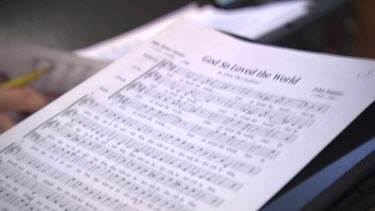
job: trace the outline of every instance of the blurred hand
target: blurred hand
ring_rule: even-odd
[[[24,87],[18,88],[0,88],[0,133],[4,132],[16,123],[4,113],[6,112],[27,113],[31,113],[36,111],[46,105],[50,101],[47,97],[30,88]]]

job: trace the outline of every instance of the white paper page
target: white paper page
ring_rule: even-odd
[[[191,19],[214,28],[251,39],[256,39],[303,16],[308,13],[308,6],[311,1],[302,0],[271,3],[260,6],[229,10],[219,9],[208,5],[200,8],[195,4],[191,4],[138,28],[129,32],[85,48],[74,51],[80,56],[91,58],[106,60],[114,60],[126,54],[136,47],[156,34],[177,19],[182,17]]]
[[[91,46],[76,50],[75,53],[80,56],[85,57],[104,60],[110,61],[119,58],[139,46],[144,42],[151,38],[164,29],[174,21],[182,17],[186,18],[193,17],[199,10],[199,6],[195,3],[190,3],[190,4],[150,22],[133,30],[130,31],[115,37],[98,43]]]
[[[299,0],[295,1],[289,1],[272,3],[256,7],[249,7],[238,9],[228,10],[216,8],[209,5],[202,8],[197,19],[200,23],[240,36],[252,39],[257,39],[266,34],[291,22],[307,14],[310,1],[304,0]]]
[[[108,62],[99,61],[91,59],[87,59],[78,57],[73,54],[62,51],[26,44],[0,42],[0,74],[5,74],[10,79],[19,77],[32,71],[37,69],[44,68],[50,69],[50,72],[29,85],[40,91],[60,93],[66,92],[91,76],[108,64]]]
[[[194,23],[183,21],[177,23],[142,46],[109,66],[65,95],[10,130],[0,137],[0,205],[20,210],[31,208],[37,209],[100,210],[255,210],[261,207],[375,99],[375,62],[370,60],[343,58],[295,51],[242,42]]]

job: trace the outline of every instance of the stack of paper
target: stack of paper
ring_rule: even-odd
[[[219,9],[208,5],[200,8],[195,4],[191,4],[172,13],[158,19],[150,23],[116,37],[82,49],[77,50],[76,53],[81,56],[86,57],[105,60],[114,60],[124,55],[159,32],[178,18],[189,18],[208,26],[240,36],[252,39],[256,39],[270,32],[299,18],[307,13],[310,2],[306,0],[299,0],[295,1],[288,1],[268,4],[261,6],[230,10]]]

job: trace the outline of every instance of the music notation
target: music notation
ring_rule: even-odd
[[[4,187],[3,183],[0,183],[2,187],[0,187],[0,198],[3,202],[2,207],[3,210],[11,210],[11,208],[9,207],[7,207],[7,205],[17,209],[20,210],[33,210],[38,211],[42,210],[41,208],[33,203],[32,203],[30,199],[20,197],[18,194],[14,193],[7,188]]]
[[[255,100],[259,100],[263,102],[271,103],[280,105],[284,107],[313,112],[324,113],[329,109],[329,105],[325,104],[311,102],[307,100],[301,99],[292,98],[285,96],[281,96],[276,94],[238,86],[232,83],[223,82],[218,79],[210,78],[204,75],[188,69],[186,68],[174,65],[173,62],[165,61],[159,66],[157,70],[150,72],[143,77],[145,79],[149,78],[161,85],[172,87],[172,89],[179,90],[185,90],[192,94],[197,90],[195,87],[183,84],[181,81],[177,81],[170,79],[172,78],[164,77],[162,71],[169,73],[173,72],[173,73],[182,77],[187,80],[200,85],[206,85],[216,90],[225,91],[231,94],[238,94]],[[133,87],[136,84],[132,84]]]
[[[114,158],[121,166],[125,166],[129,171],[129,172],[125,172],[114,166],[110,167],[106,165],[103,165],[103,159],[98,160],[98,157],[80,150],[67,149],[61,146],[55,144],[46,138],[37,133],[33,133],[26,138],[28,139],[36,144],[44,150],[60,157],[66,161],[70,162],[70,165],[78,166],[80,168],[86,170],[86,174],[89,174],[91,178],[98,180],[99,177],[108,184],[112,184],[113,188],[118,187],[122,190],[117,190],[117,192],[122,193],[123,198],[120,199],[124,201],[124,197],[130,198],[136,201],[141,199],[148,202],[148,203],[162,207],[169,210],[189,210],[189,209],[171,200],[164,197],[149,189],[146,189],[138,184],[136,184],[135,175],[142,174],[151,175],[147,168],[141,165],[137,165],[129,158],[118,154]],[[94,153],[100,153],[100,155],[106,154],[108,156],[112,156],[109,151],[98,148],[98,144],[90,148],[90,150],[95,150]],[[82,186],[82,181],[76,181],[73,177],[74,187]],[[171,183],[175,181],[167,180],[164,177],[163,179]],[[91,147],[92,143],[85,143]],[[101,199],[106,199],[104,195]],[[126,207],[122,207],[122,209],[127,209]],[[86,192],[81,192],[79,193],[83,194]],[[133,172],[131,176],[130,172]]]
[[[242,185],[221,176],[196,166],[177,158],[162,152],[156,149],[145,144],[140,143],[125,135],[120,134],[116,134],[109,139],[115,141],[118,146],[123,145],[127,149],[132,151],[128,154],[142,154],[142,157],[149,157],[155,160],[157,160],[189,174],[194,177],[205,180],[213,183],[228,189],[236,191],[242,187]],[[103,126],[99,126],[95,123],[90,120],[80,117],[78,117],[73,120],[76,121],[80,124],[90,125],[91,128],[106,128]],[[64,128],[60,128],[59,133],[65,132],[69,134]],[[74,140],[84,139],[83,137],[77,138],[77,136]],[[110,148],[105,150],[111,152]],[[111,156],[113,156],[115,152],[112,152]],[[101,150],[104,151],[104,149]]]
[[[196,106],[188,102],[179,100],[162,94],[158,92],[150,90],[151,94],[148,92],[144,92],[144,94],[160,100],[166,102],[172,106],[178,107],[182,112],[188,112],[195,115],[205,117],[207,121],[211,122],[215,122],[238,128],[243,131],[250,131],[253,133],[267,137],[275,138],[280,140],[289,141],[293,141],[296,137],[293,135],[254,125],[241,120],[235,119],[231,117]],[[310,119],[305,119],[297,117],[294,115],[281,113],[259,108],[255,108],[251,113],[255,113],[259,117],[268,117],[272,123],[277,122],[280,124],[284,124],[289,123],[293,125],[297,125],[300,127],[304,127],[308,126],[312,124],[314,120]],[[243,106],[237,107],[244,111],[250,110],[250,108],[242,109],[247,106],[241,105]],[[132,104],[121,99],[122,103],[126,103],[131,105]],[[230,107],[235,107],[233,102]],[[226,105],[230,103],[225,103]]]
[[[28,195],[32,198],[36,194],[47,201],[58,209],[67,210],[88,210],[64,196],[54,191],[46,185],[36,182],[35,179],[19,173],[15,168],[8,164],[2,162],[0,165],[0,174],[7,183],[20,186],[20,187],[29,191]],[[16,207],[22,204],[26,199],[19,199],[17,200],[9,200],[8,203]]]
[[[170,123],[170,124],[181,128],[198,135],[201,135],[215,142],[223,143],[236,148],[241,151],[246,151],[265,158],[274,158],[280,153],[275,150],[264,147],[231,137],[206,129],[206,128],[197,126],[188,122],[183,121],[175,116],[167,114],[155,109],[150,108],[146,105],[140,105],[136,103],[134,105],[130,104],[126,104],[128,108],[133,108],[139,111],[143,111],[145,115],[150,115],[159,119],[164,123]],[[114,118],[115,121],[118,121],[127,126],[136,130],[141,130],[147,134],[150,133],[154,138],[163,137],[161,136],[168,137],[172,135],[162,135],[155,129],[149,131],[146,129],[150,128],[128,116],[119,114],[115,114],[114,112],[107,109],[98,104],[91,102],[91,106],[95,107],[95,109],[102,110],[97,112],[110,113],[106,115],[109,118]],[[112,133],[105,129],[103,135]],[[187,141],[182,140],[182,141],[187,143]],[[253,170],[249,171],[253,173]],[[135,105],[137,107],[132,107]],[[258,172],[258,170],[254,172]]]
[[[1,136],[0,147],[0,210],[44,210],[48,211],[67,210],[122,210],[133,211],[258,210],[341,131],[352,120],[374,100],[374,93],[368,92],[375,84],[372,80],[358,80],[358,74],[368,71],[374,65],[371,61],[318,56],[249,44],[242,44],[208,29],[184,21],[178,24],[172,24],[170,29],[151,40],[129,55],[113,63],[85,82]],[[34,60],[36,66],[55,65],[46,60]],[[330,68],[334,64],[346,71]],[[72,66],[65,62],[61,70]],[[78,69],[87,70],[86,65],[80,65]],[[203,48],[193,48],[202,44]]]
[[[256,177],[262,170],[261,164],[251,160],[253,156],[269,160],[275,160],[281,152],[273,146],[258,142],[263,138],[273,141],[292,143],[297,137],[297,133],[284,130],[289,126],[299,129],[307,127],[314,123],[314,118],[302,116],[296,113],[282,111],[253,104],[218,93],[223,89],[234,91],[238,94],[248,96],[249,92],[180,68],[172,62],[162,61],[150,71],[132,83],[116,92],[108,99],[111,103],[111,108],[105,106],[95,98],[87,96],[82,98],[25,136],[28,149],[17,147],[10,148],[4,152],[9,160],[13,159],[20,164],[27,166],[29,171],[42,175],[49,184],[59,184],[60,193],[41,183],[31,183],[39,187],[38,193],[43,195],[46,204],[52,195],[54,200],[63,201],[67,210],[82,209],[81,201],[68,196],[82,196],[94,203],[92,207],[101,207],[116,210],[137,210],[131,207],[143,206],[149,208],[173,210],[191,210],[186,203],[188,197],[196,203],[202,203],[214,207],[220,206],[225,200],[209,190],[213,187],[232,192],[237,192],[243,187],[242,183],[236,180],[236,176]],[[91,186],[95,182],[116,193],[115,196]],[[75,169],[76,175],[68,174],[53,165],[55,163],[67,169]],[[50,160],[46,162],[33,155],[32,150],[36,150]],[[186,132],[179,135],[167,132],[171,127]],[[249,97],[263,102],[266,98],[252,92],[254,96]],[[180,116],[189,115],[196,117],[195,122]],[[10,168],[5,166],[1,174],[7,176]],[[232,151],[233,156],[226,155],[224,151]],[[210,108],[211,103],[217,107]],[[196,139],[196,143],[188,140]]]
[[[185,139],[176,136],[170,133],[167,133],[134,119],[129,116],[115,112],[99,104],[92,99],[88,98],[83,100],[83,102],[79,105],[87,105],[94,111],[105,116],[113,121],[139,132],[150,137],[155,140],[159,140],[160,142],[169,144],[171,146],[176,147],[180,149],[185,152],[189,152],[196,156],[200,158],[204,158],[210,161],[220,164],[224,167],[230,168],[246,174],[253,175],[257,174],[260,170],[260,168],[241,161],[236,160],[230,157],[217,152],[215,152],[203,147],[192,143]],[[92,122],[90,124],[86,118],[86,121],[78,121],[79,123],[84,125],[92,130],[98,131],[101,137],[106,135],[112,137],[114,132],[103,126],[95,126],[99,124]],[[77,114],[77,111],[68,110],[61,115],[68,115],[71,113]]]
[[[118,199],[114,198],[107,194],[92,187],[83,181],[78,179],[75,177],[71,176],[52,166],[41,161],[37,158],[27,153],[27,152],[22,151],[15,154],[14,157],[17,161],[28,165],[41,173],[43,173],[58,182],[64,184],[69,187],[73,190],[78,192],[104,205],[109,208],[117,210],[130,210],[134,209],[127,206]]]
[[[192,80],[198,82],[202,84],[207,84],[213,88],[226,91],[232,93],[243,95],[254,99],[281,105],[287,107],[291,108],[295,108],[308,111],[324,113],[329,109],[329,105],[325,104],[311,102],[303,99],[299,99],[283,96],[273,93],[269,93],[248,88],[241,87],[236,85],[232,83],[223,82],[217,79],[210,79],[209,77],[182,67],[180,67],[173,70],[175,73]]]
[[[169,124],[182,129],[189,132],[196,134],[214,141],[220,143],[236,148],[237,150],[249,152],[262,156],[269,158],[274,158],[280,153],[275,150],[269,149],[256,144],[250,143],[244,140],[241,140],[235,137],[222,134],[217,132],[184,120],[174,115],[166,113],[148,106],[144,104],[139,104],[136,102],[130,102],[125,105],[145,114],[160,119],[164,123]],[[269,133],[268,131],[265,132]]]

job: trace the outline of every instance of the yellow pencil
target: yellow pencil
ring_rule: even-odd
[[[31,72],[16,78],[3,83],[0,86],[2,88],[6,88],[19,87],[24,86],[38,79],[42,76],[49,72],[52,69],[50,68],[39,68],[41,69],[36,69],[32,71]]]

